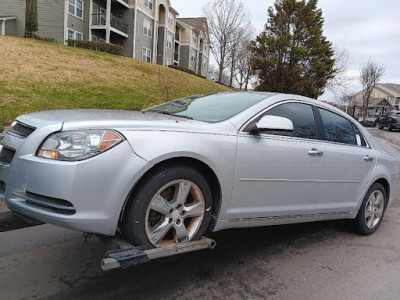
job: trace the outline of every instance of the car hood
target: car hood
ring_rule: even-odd
[[[58,110],[37,112],[19,116],[17,120],[28,125],[38,128],[59,124],[62,130],[93,129],[102,128],[102,129],[131,130],[165,130],[184,131],[207,132],[225,131],[231,129],[233,125],[217,123],[219,124],[209,123],[156,113],[139,111],[105,110],[80,109],[78,110]]]

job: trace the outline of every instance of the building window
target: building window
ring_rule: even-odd
[[[69,0],[69,13],[73,15],[75,14],[75,0]]]
[[[106,9],[102,8],[100,8],[100,24],[98,25],[106,25]]]
[[[68,10],[69,14],[70,14],[82,19],[83,17],[83,1],[81,0],[69,0],[69,5]]]
[[[192,52],[191,61],[194,62],[196,61],[196,53],[194,52]]]
[[[153,0],[144,0],[144,3],[147,8],[151,10],[153,10]]]
[[[143,34],[148,37],[151,38],[152,36],[152,26],[151,22],[146,19],[144,19],[143,24]]]
[[[192,41],[197,44],[197,35],[194,33],[193,32]]]
[[[171,58],[167,58],[167,66],[171,65],[172,63]]]
[[[173,15],[169,10],[168,15],[168,24],[172,26],[174,21],[174,19]]]
[[[142,60],[147,62],[151,62],[151,50],[147,48],[143,47],[142,50]]]
[[[167,48],[168,48],[172,49],[173,39],[173,34],[169,33],[168,32],[167,41]]]
[[[68,29],[68,39],[75,40],[83,40],[83,34],[80,32],[70,29]]]

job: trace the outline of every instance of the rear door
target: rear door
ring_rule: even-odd
[[[320,148],[323,152],[324,162],[321,188],[324,196],[316,199],[316,209],[321,213],[348,213],[353,209],[369,187],[376,161],[374,151],[368,147],[365,140],[356,124],[334,112],[320,108],[319,111],[323,129],[323,139],[325,143],[321,144]]]

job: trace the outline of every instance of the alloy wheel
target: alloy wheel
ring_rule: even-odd
[[[366,203],[365,210],[365,219],[366,225],[369,229],[373,229],[380,221],[383,215],[385,202],[383,193],[379,190],[375,190],[375,191],[371,193]]]
[[[159,189],[153,197],[146,211],[145,224],[146,235],[151,244],[156,247],[190,241],[197,232],[201,226],[205,212],[205,202],[203,194],[198,186],[193,181],[181,179],[169,182]]]

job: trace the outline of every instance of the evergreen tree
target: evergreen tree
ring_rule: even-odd
[[[38,30],[38,11],[37,0],[26,0],[25,22],[25,37],[32,38],[34,35]]]
[[[314,98],[322,94],[327,83],[335,74],[332,44],[323,35],[323,22],[322,11],[317,8],[317,0],[302,1],[290,0],[276,0],[273,8],[269,6],[268,13],[269,17],[264,31],[251,43],[251,49],[253,54],[252,65],[259,78],[259,85],[256,90],[299,94]]]

